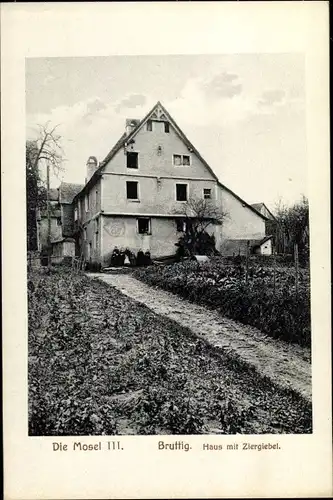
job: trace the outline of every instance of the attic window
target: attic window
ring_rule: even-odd
[[[182,159],[181,155],[173,155],[173,162],[175,166],[179,166],[182,165]]]
[[[147,122],[147,131],[152,131],[152,122],[153,121],[149,120]]]
[[[176,166],[190,166],[190,156],[188,155],[182,155],[174,154],[173,157],[173,164]]]
[[[127,168],[131,168],[136,169],[138,168],[138,153],[136,152],[127,152]]]
[[[165,133],[169,133],[170,129],[169,127],[169,123],[168,122],[164,122],[164,129]]]
[[[189,166],[190,164],[190,156],[186,155],[183,155],[183,165],[185,166]]]

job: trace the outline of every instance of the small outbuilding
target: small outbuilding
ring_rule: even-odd
[[[244,239],[230,239],[225,241],[224,245],[224,249],[223,256],[235,256],[239,255],[244,256],[249,252],[249,254],[262,255],[272,255],[273,251],[273,236],[269,235],[261,239],[254,239],[250,240]]]
[[[257,242],[252,245],[252,253],[256,254],[257,255],[272,255],[273,251],[273,239],[272,235],[268,236],[267,236],[260,241]]]

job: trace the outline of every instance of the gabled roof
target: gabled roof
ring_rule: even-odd
[[[61,182],[61,183],[58,189],[59,189],[59,202],[67,204],[65,203],[71,204],[76,195],[84,188],[84,185],[80,184],[75,184],[63,182]]]
[[[264,205],[264,203],[255,203],[250,205],[258,211],[260,211]]]
[[[265,208],[272,218],[274,220],[276,219],[274,215],[272,213],[267,207],[264,202],[259,202],[261,203],[255,203],[250,205],[256,210],[256,211],[261,212],[262,208]]]
[[[267,242],[268,241],[273,238],[273,235],[268,235],[263,238],[264,239],[258,240],[253,240],[253,246],[260,246]]]
[[[195,153],[195,154],[205,166],[217,182],[219,186],[227,191],[242,203],[246,207],[265,220],[267,220],[267,218],[253,207],[242,199],[235,193],[220,182],[218,178],[214,172],[198,151],[185,135],[171,116],[161,103],[159,100],[142,120],[137,122],[137,124],[129,134],[124,133],[116,143],[99,166],[87,183],[83,188],[86,189],[91,185],[95,183],[97,179],[101,174],[104,167],[117,153],[124,145],[130,143],[134,138],[134,137],[150,118],[159,107],[167,119],[180,137],[187,146],[189,150]]]
[[[257,215],[264,219],[265,221],[269,219],[257,210],[251,205],[241,198],[234,192],[226,186],[219,181],[218,180],[218,184],[219,186],[227,191],[239,201],[241,202],[243,206],[248,208],[249,209]]]
[[[59,199],[59,192],[58,188],[51,188],[49,191],[49,200],[52,201],[58,201]]]
[[[230,254],[232,253],[236,254],[238,253],[245,254],[247,250],[247,244],[249,241],[249,247],[252,249],[259,247],[269,240],[272,239],[272,235],[264,237],[263,239],[226,239],[224,242],[224,254]]]

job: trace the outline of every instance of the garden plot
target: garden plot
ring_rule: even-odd
[[[226,353],[214,351],[202,340],[195,337],[189,329],[158,315],[104,283],[84,276],[61,272],[42,274],[36,273],[29,275],[28,288],[29,322],[29,435],[185,434],[310,433],[312,429],[311,403],[291,390],[284,390]]]
[[[295,270],[291,268],[274,268],[253,263],[248,268],[243,264],[235,266],[220,259],[214,259],[210,262],[200,265],[194,262],[189,261],[166,266],[152,266],[134,271],[134,276],[149,285],[158,287],[178,295],[190,301],[218,311],[222,315],[255,327],[273,338],[280,338],[288,342],[311,347],[310,302],[310,287],[309,270],[301,269],[297,276],[297,287],[295,279]]]

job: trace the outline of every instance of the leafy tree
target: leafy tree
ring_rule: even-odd
[[[179,256],[192,255],[198,254],[205,255],[213,255],[218,253],[215,246],[215,236],[208,233],[208,228],[214,225],[221,225],[228,214],[218,207],[210,199],[190,198],[187,202],[183,204],[181,208],[175,210],[175,214],[180,215],[179,222],[182,226],[183,231],[183,235],[179,240],[177,244],[178,248],[177,252]]]
[[[277,220],[279,233],[278,236],[279,243],[286,253],[293,253],[294,244],[298,245],[299,255],[305,258],[309,256],[309,206],[308,199],[303,195],[301,199],[289,207],[280,201],[276,207],[276,213],[275,215]]]

